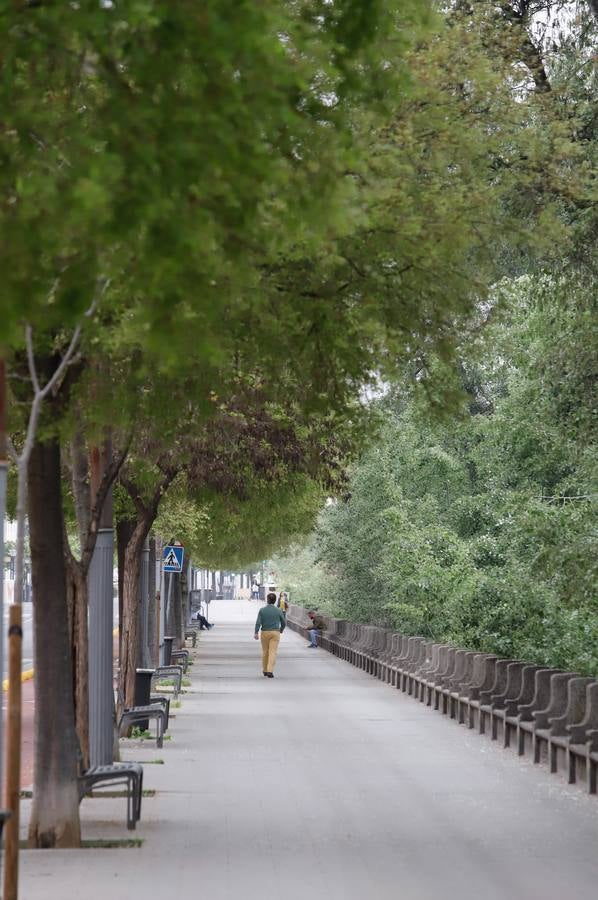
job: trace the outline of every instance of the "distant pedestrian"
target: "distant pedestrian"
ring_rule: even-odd
[[[267,605],[259,610],[255,625],[254,637],[257,641],[261,629],[262,665],[264,677],[274,678],[273,672],[281,636],[286,626],[286,618],[284,613],[275,606],[277,597],[275,593],[267,593]]]
[[[311,623],[308,630],[310,638],[310,643],[308,644],[308,648],[317,648],[318,644],[318,636],[326,629],[326,623],[323,617],[317,614],[313,611],[309,611],[308,613]]]
[[[281,591],[279,595],[277,606],[286,615],[289,606],[287,593],[285,591]]]
[[[196,620],[199,624],[201,630],[209,630],[214,626],[208,622],[207,618],[202,615],[199,610],[196,615]]]
[[[259,586],[258,584],[255,580],[252,584],[251,589],[251,599],[259,600]]]

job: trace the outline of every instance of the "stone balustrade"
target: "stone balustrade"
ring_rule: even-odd
[[[552,773],[563,773],[570,784],[585,781],[588,792],[596,795],[598,776],[598,680],[578,674],[447,645],[418,636],[406,635],[376,626],[355,623],[324,616],[327,626],[318,642],[322,648],[455,721],[473,729],[521,755],[529,755],[536,764],[547,764]],[[287,616],[288,626],[306,637],[311,622],[304,608],[291,604]]]

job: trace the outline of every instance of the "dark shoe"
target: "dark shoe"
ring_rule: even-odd
[[[267,677],[268,675],[268,674],[265,670],[263,673],[264,677]]]
[[[266,677],[270,678],[274,678],[274,674],[270,672],[268,672],[264,674],[266,674]]]

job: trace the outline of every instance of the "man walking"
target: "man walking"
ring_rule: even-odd
[[[281,635],[286,626],[286,618],[283,612],[275,606],[277,597],[275,593],[268,593],[266,606],[261,608],[256,619],[254,634],[254,639],[257,640],[261,628],[261,637],[263,672],[264,677],[274,678],[273,671]]]

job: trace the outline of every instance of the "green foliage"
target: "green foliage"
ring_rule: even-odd
[[[177,334],[180,344],[212,358],[218,353],[222,309],[243,282],[254,249],[279,246],[309,223],[314,239],[335,209],[339,182],[351,144],[348,127],[352,101],[370,103],[389,83],[379,57],[379,37],[392,27],[400,54],[428,16],[428,4],[410,3],[390,3],[342,2],[322,5],[318,15],[311,4],[209,0],[199,7],[188,0],[151,0],[130,4],[84,2],[63,9],[47,3],[5,7],[0,15],[0,42],[3,47],[0,104],[3,110],[1,145],[3,203],[0,214],[0,266],[4,274],[1,312],[8,339],[23,318],[48,328],[66,326],[88,305],[98,276],[114,278],[112,304],[129,309],[120,327],[130,332],[149,326],[151,341],[162,344],[165,333]]]
[[[254,561],[287,547],[295,540],[308,534],[313,528],[324,497],[321,486],[308,476],[290,475],[281,481],[255,480],[243,497],[212,491],[203,491],[195,496],[173,494],[165,499],[163,510],[154,527],[158,533],[175,536],[184,543],[196,565],[221,569],[242,570]]]
[[[346,499],[331,504],[322,512],[315,536],[304,556],[283,564],[285,586],[298,586],[293,598],[308,605],[315,601],[343,617],[384,623],[401,630],[500,654],[588,672],[598,671],[598,609],[595,590],[598,579],[598,537],[595,514],[597,491],[595,406],[591,386],[598,359],[591,323],[596,321],[593,290],[574,276],[558,278],[543,276],[504,284],[501,289],[511,304],[485,337],[482,355],[472,350],[462,366],[472,413],[457,420],[431,420],[411,394],[382,401],[387,421],[378,440],[353,469]],[[482,395],[485,399],[485,413],[478,412]]]

